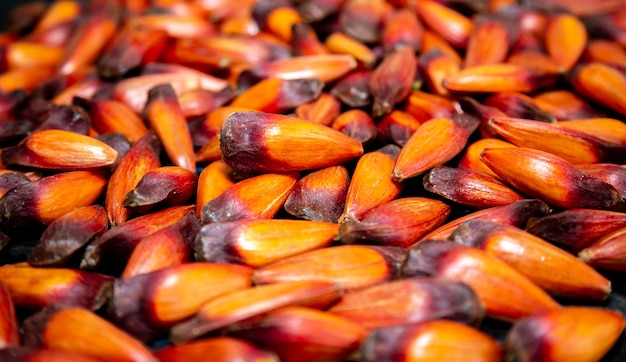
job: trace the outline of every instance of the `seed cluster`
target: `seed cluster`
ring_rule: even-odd
[[[52,3],[34,2],[15,8],[8,16],[0,38],[0,361],[597,361],[617,354],[626,322],[610,285],[626,268],[626,8],[621,0],[538,1],[400,0],[58,0]]]

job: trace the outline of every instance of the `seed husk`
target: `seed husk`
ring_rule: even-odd
[[[485,173],[468,169],[439,166],[432,169],[424,176],[423,180],[424,188],[429,191],[444,197],[452,201],[465,205],[482,208],[486,208],[500,206],[504,206],[525,198],[494,177]]]
[[[543,52],[540,45],[538,43],[538,39],[526,33],[522,33],[518,39],[517,45],[521,48],[510,55],[506,63],[525,67],[548,73],[561,74],[567,70],[558,64],[553,58]],[[528,47],[525,49],[523,45],[525,39],[529,43],[524,45]]]
[[[115,100],[92,100],[77,97],[73,99],[73,103],[79,106],[91,115],[91,124],[94,129],[101,133],[113,133],[117,132],[121,133],[133,143],[140,139],[147,131],[147,128],[139,116],[123,103]]]
[[[117,151],[104,143],[94,138],[82,135],[78,133],[61,130],[44,130],[29,135],[17,146],[3,149],[2,156],[3,165],[17,165],[48,169],[67,170],[98,168],[109,166],[115,162],[118,155]]]
[[[228,294],[222,297],[214,299],[205,304],[195,316],[175,325],[170,332],[170,340],[176,344],[181,344],[217,329],[239,322],[288,306],[306,306],[324,308],[337,299],[339,295],[339,288],[331,282],[315,281],[288,281],[250,288]]]
[[[426,53],[434,49],[438,49],[446,55],[453,59],[455,63],[459,64],[459,67],[462,63],[462,60],[459,54],[450,43],[436,32],[430,30],[427,26],[424,30],[422,41],[421,53]]]
[[[341,106],[338,100],[332,95],[328,93],[321,93],[317,99],[308,103],[302,104],[295,109],[295,112],[298,117],[309,120],[309,121],[325,125],[330,125],[337,116],[339,115]]]
[[[330,53],[326,46],[320,41],[314,30],[309,24],[303,23],[297,23],[292,26],[292,44],[294,51],[294,55],[300,56],[311,55],[321,55]]]
[[[17,347],[20,343],[20,331],[15,309],[9,289],[2,283],[0,283],[0,312],[3,317],[0,323],[0,345],[2,348]]]
[[[544,87],[550,86],[556,81],[558,74],[550,71],[535,69],[523,66],[512,64],[501,64],[482,65],[464,69],[444,79],[443,84],[450,92],[463,93],[500,92],[505,91],[528,92],[532,92]]]
[[[499,108],[481,103],[470,97],[464,96],[459,98],[458,103],[463,112],[471,114],[480,119],[479,132],[482,138],[475,142],[480,142],[486,139],[490,139],[498,137],[495,131],[489,125],[489,120],[493,117],[505,117],[508,115],[499,109]]]
[[[361,156],[356,166],[349,185],[346,197],[344,210],[338,222],[343,222],[350,219],[354,220],[358,220],[369,211],[375,207],[385,203],[394,199],[399,195],[403,188],[403,184],[392,179],[390,175],[393,170],[394,162],[398,153],[399,147],[393,145],[389,145],[384,148]],[[374,167],[378,168],[381,172],[372,173],[371,171]]]
[[[284,308],[271,312],[267,316],[262,318],[251,326],[247,326],[237,331],[236,335],[243,337],[275,351],[282,361],[322,360],[331,361],[343,361],[353,353],[367,334],[365,329],[357,324],[335,314],[310,308],[294,306]]]
[[[470,68],[475,66],[501,63],[506,59],[510,46],[518,38],[517,29],[507,24],[504,19],[497,16],[482,15],[478,15],[475,19],[469,36],[464,64],[465,68]]]
[[[606,299],[611,290],[611,282],[591,268],[567,252],[533,235],[515,227],[481,220],[472,220],[460,225],[450,236],[449,240],[465,245],[479,248],[499,258],[527,277],[552,295],[575,299],[602,300]]]
[[[269,219],[274,217],[278,212],[294,187],[299,177],[299,173],[280,174],[266,173],[237,182],[226,189],[222,194],[207,202],[202,209],[202,223],[230,221],[244,219]]]
[[[23,90],[30,91],[50,77],[54,74],[54,69],[51,67],[31,67],[29,68],[20,68],[4,72],[0,76],[0,90],[7,93],[18,90]]]
[[[465,152],[461,157],[458,164],[458,168],[466,168],[487,173],[497,178],[499,177],[484,163],[480,159],[480,155],[485,148],[508,148],[516,146],[501,139],[493,138],[483,138],[478,140],[467,146]]]
[[[196,14],[161,14],[158,13],[154,14],[145,14],[141,16],[137,16],[130,19],[128,26],[135,28],[139,28],[160,29],[166,31],[169,36],[176,38],[176,37],[196,39],[215,35],[215,29],[213,25],[208,22],[208,20],[201,17]]]
[[[207,358],[215,362],[227,362],[239,359],[248,361],[263,362],[279,362],[277,356],[272,352],[262,349],[251,343],[244,340],[231,337],[217,337],[202,339],[177,346],[169,346],[158,350],[154,352],[155,357],[160,361],[165,362],[181,362],[206,359]]]
[[[262,219],[250,219],[228,222],[213,222],[202,227],[196,238],[194,246],[196,260],[221,263],[233,263],[247,265],[253,267],[260,267],[290,256],[295,255],[308,251],[322,248],[329,245],[337,233],[339,225],[335,223],[298,220]]]
[[[626,168],[617,164],[609,163],[598,163],[596,164],[585,164],[576,166],[578,169],[611,185],[618,191],[623,199],[626,195]]]
[[[142,238],[137,244],[133,250],[121,275],[122,278],[128,277],[162,269],[171,266],[183,264],[191,259],[192,252],[191,247],[193,241],[201,226],[199,218],[193,213],[187,213],[181,220],[171,225]]]
[[[527,231],[536,236],[571,251],[579,251],[592,244],[596,241],[612,232],[616,231],[626,226],[626,217],[622,212],[574,208],[544,216],[529,225]]]
[[[0,280],[7,288],[16,307],[37,310],[47,306],[60,304],[78,306],[96,310],[103,305],[105,301],[102,294],[107,285],[113,281],[112,277],[106,275],[79,270],[59,268],[40,268],[32,267],[24,263],[0,266]]]
[[[230,176],[232,169],[221,160],[218,160],[211,163],[203,169],[198,177],[198,186],[196,192],[196,213],[198,217],[202,217],[202,209],[205,204],[219,196],[235,183]]]
[[[368,43],[376,42],[380,39],[383,17],[385,14],[387,4],[383,1],[379,0],[372,1],[358,0],[349,0],[341,7],[339,15],[339,28],[348,35],[363,42]]]
[[[62,59],[63,55],[63,51],[57,47],[23,41],[15,41],[6,47],[4,58],[9,69],[33,67],[54,67],[58,65]]]
[[[603,39],[594,39],[589,41],[585,49],[584,56],[584,60],[588,62],[592,62],[596,61],[614,66],[620,69],[626,69],[626,55],[622,47],[618,44],[609,40]]]
[[[244,266],[198,262],[182,264],[143,274],[121,279],[116,279],[113,284],[108,310],[108,315],[119,324],[142,340],[152,340],[157,337],[166,335],[169,327],[178,322],[192,316],[200,310],[205,303],[224,295],[248,288],[252,283],[252,269]]]
[[[143,215],[151,209],[155,207],[165,207],[183,204],[195,195],[197,187],[197,177],[195,173],[182,167],[174,166],[166,166],[153,169],[146,172],[137,184],[124,198],[123,206]]]
[[[419,90],[415,90],[410,93],[403,110],[413,116],[416,120],[422,124],[434,118],[451,117],[456,113],[454,103],[445,97],[434,94],[427,93]]]
[[[618,112],[623,115],[626,114],[626,99],[623,98],[623,91],[626,90],[626,77],[618,70],[608,65],[596,62],[579,65],[570,74],[570,81],[577,92]]]
[[[235,98],[231,104],[232,106],[248,108],[263,112],[274,113],[284,112],[315,100],[320,96],[324,84],[319,79],[284,79],[273,77],[262,80],[246,90]]]
[[[558,121],[586,119],[602,117],[602,112],[595,109],[588,103],[578,95],[570,91],[564,90],[556,90],[552,91],[548,91],[538,94],[533,98],[536,104],[545,112],[552,114]]]
[[[347,54],[352,56],[367,69],[372,68],[377,59],[375,52],[362,42],[341,32],[334,32],[325,39],[324,44],[329,52],[339,54]]]
[[[111,176],[107,187],[105,205],[108,217],[112,225],[121,225],[130,217],[130,211],[123,206],[125,196],[133,189],[134,189],[142,178],[147,172],[160,166],[160,157],[161,145],[159,140],[153,132],[148,132],[136,141],[126,154],[121,158]]]
[[[337,165],[357,157],[364,153],[361,143],[339,132],[324,126],[291,117],[276,114],[253,112],[234,112],[224,122],[221,133],[221,148],[224,161],[235,170],[254,172],[284,172],[299,171]]]
[[[89,206],[107,206],[112,228],[94,239],[83,264],[118,280],[135,279],[127,294],[128,309],[121,321],[104,309],[96,312],[154,350],[163,347],[173,322],[154,321],[155,310],[134,313],[139,307],[164,298],[139,295],[154,282],[131,275],[199,261],[190,248],[204,206],[227,194],[212,210],[247,220],[208,222],[206,228],[217,228],[210,251],[234,263],[243,255],[246,263],[260,263],[259,271],[303,255],[315,255],[281,277],[313,269],[309,283],[325,277],[348,295],[363,289],[394,286],[410,244],[420,245],[431,233],[443,240],[465,218],[491,218],[520,228],[531,227],[543,216],[571,211],[571,207],[529,199],[476,212],[477,207],[492,206],[484,196],[477,205],[467,198],[450,201],[425,189],[437,184],[433,175],[472,159],[468,168],[490,170],[479,158],[485,144],[469,153],[469,144],[510,132],[521,124],[502,125],[501,119],[525,119],[538,125],[533,136],[520,136],[535,147],[546,144],[579,171],[614,187],[618,200],[606,208],[616,213],[623,212],[624,177],[618,148],[624,147],[620,84],[625,62],[626,32],[619,0],[535,1],[492,0],[488,1],[333,0],[89,1],[66,0],[9,14],[13,29],[0,34],[0,143],[8,159],[19,143],[51,130],[68,131],[102,141],[118,153],[113,162],[99,168],[98,182],[117,189],[117,206],[99,195],[87,201]],[[122,158],[153,126],[141,117],[151,88],[170,84],[175,95],[179,130],[189,133],[185,155],[198,172],[211,161],[200,185],[172,192],[197,190],[196,206],[192,198],[176,201],[183,209],[159,211],[168,205],[140,206],[120,216],[123,199],[150,167],[140,163],[152,157],[157,167],[180,167],[165,149],[134,163]],[[292,359],[366,360],[366,349],[355,350],[357,328],[348,333],[347,343],[336,349],[343,323],[327,318],[330,312],[295,309],[263,311],[217,328],[209,339],[223,333],[264,344],[265,351],[238,343],[243,358]],[[381,153],[394,160],[407,141],[432,118],[454,118],[458,115],[480,119],[479,132],[472,132],[456,154],[410,178],[395,182],[386,162],[361,164],[370,154]],[[269,160],[264,146],[255,148],[258,138],[238,140],[242,154],[262,155],[248,170],[222,161],[222,126],[234,110],[233,101],[260,107],[275,107],[269,117],[285,114],[303,123],[279,135],[280,162]],[[0,258],[4,264],[26,260],[44,227],[84,207],[77,199],[78,183],[66,182],[62,188],[49,191],[48,212],[59,204],[63,210],[48,222],[29,217],[0,217]],[[556,222],[558,246],[575,254],[620,226],[621,219],[589,212],[575,227]],[[294,194],[295,172],[315,177],[317,211],[334,213],[322,238],[304,231],[320,223],[303,214],[308,202],[299,202],[294,221],[284,197]],[[502,359],[501,349],[467,330],[449,327],[455,332],[441,332],[436,342],[451,343],[437,350],[443,353],[469,346],[458,360]],[[279,236],[266,243],[256,237],[236,240],[236,252],[223,246],[220,226],[251,223],[272,224],[276,221],[298,222],[278,230]],[[0,166],[0,174],[24,175],[0,193],[76,169],[40,168],[8,162]],[[29,331],[24,320],[24,347],[11,350],[25,358],[64,359],[41,350],[42,329]],[[397,354],[370,358],[384,360],[411,359],[424,339],[388,336],[387,348]],[[246,181],[267,175],[293,177],[276,197],[269,182],[243,189]],[[360,183],[358,204],[339,222],[347,203],[348,175]],[[606,271],[616,289],[607,300],[590,302],[616,310],[621,293],[618,272]],[[171,278],[171,287],[190,288],[170,300],[180,304],[194,301],[195,284]],[[378,269],[352,261],[369,255],[363,247],[381,251],[387,266]],[[511,325],[487,319],[481,329],[500,341]],[[225,204],[244,196],[243,206],[269,213],[244,216]],[[417,198],[431,198],[427,207],[406,212],[395,206]],[[73,270],[83,249],[72,241],[64,267]],[[280,95],[280,84],[313,84],[312,92],[295,91]],[[353,253],[336,253],[340,241],[330,239],[339,227],[347,232],[341,237]],[[461,90],[447,90],[459,74],[476,76]],[[325,184],[323,169],[342,169],[339,183]],[[447,139],[438,147],[427,148],[424,160],[457,144]],[[409,60],[387,68],[386,62],[398,54],[409,54]],[[594,64],[609,68],[586,77],[577,77]],[[353,281],[365,275],[364,287],[347,287],[342,275]],[[92,307],[97,308],[113,294],[107,286]],[[214,350],[187,359],[217,359],[220,351]],[[500,182],[532,178],[537,168]],[[333,128],[357,142],[332,134],[330,143],[322,140]],[[510,157],[494,162],[504,169],[520,158]],[[181,132],[157,132],[163,140],[177,139]],[[58,148],[53,161],[67,161],[66,150]],[[499,77],[495,69],[518,69],[509,77]],[[329,125],[308,135],[311,121]],[[35,309],[17,306],[20,321]],[[572,282],[585,279],[577,267],[572,267]],[[455,180],[445,183],[483,197]],[[166,185],[156,185],[142,194],[162,193]],[[503,295],[509,304],[524,303],[524,298]],[[568,305],[583,303],[574,296],[559,300]],[[533,238],[516,230],[517,243]],[[432,231],[448,213],[452,221]],[[65,307],[53,302],[48,316]],[[535,262],[527,262],[538,275],[543,268]],[[561,141],[577,127],[573,142]],[[236,196],[226,190],[243,182]],[[457,357],[435,357],[423,348],[430,361]],[[385,115],[372,116],[373,98],[377,98],[375,109]],[[545,197],[515,189],[523,197]],[[587,148],[590,136],[603,140]],[[539,220],[545,233],[551,218]],[[330,159],[348,149],[351,156]],[[276,257],[262,246],[285,253]],[[273,135],[264,125],[263,140]],[[270,163],[274,171],[255,168]],[[609,252],[619,259],[619,245]],[[404,226],[421,225],[406,234]],[[606,290],[589,293],[599,299]],[[474,279],[489,279],[492,275],[484,273]],[[378,83],[374,96],[369,82]],[[281,161],[296,169],[283,170]],[[66,352],[65,360],[80,358]],[[246,240],[254,250],[246,254]],[[114,241],[100,242],[103,234]]]
[[[434,230],[421,238],[418,242],[429,239],[440,240],[446,240],[453,231],[461,224],[469,220],[486,220],[510,225],[518,227],[525,227],[529,220],[542,217],[546,215],[551,211],[548,205],[542,201],[535,199],[527,199],[525,200],[517,201],[505,206],[494,207],[480,210],[458,218],[447,223]]]
[[[0,222],[9,229],[25,225],[48,224],[76,208],[91,205],[103,192],[107,183],[107,178],[104,173],[97,171],[70,171],[40,178],[35,181],[19,185],[6,192],[0,199]]]
[[[407,8],[403,8],[392,12],[389,19],[384,25],[381,37],[381,44],[386,51],[390,51],[404,47],[412,48],[415,52],[421,48],[422,37],[424,29],[423,24],[417,19],[417,14]]]
[[[366,341],[362,344],[361,351],[364,360],[369,362],[392,359],[399,355],[411,361],[451,360],[458,360],[478,362],[495,362],[501,360],[504,353],[496,340],[479,330],[463,324],[446,320],[434,320],[410,325],[378,329],[371,333]]]
[[[296,217],[312,221],[333,222],[337,222],[343,211],[350,180],[348,170],[343,166],[331,166],[311,173],[298,180],[285,202],[284,207],[287,212]]]
[[[478,296],[485,306],[487,316],[507,321],[515,321],[539,312],[557,309],[561,306],[529,279],[499,259],[481,250],[447,241],[427,240],[419,243],[411,248],[401,273],[406,276],[420,276],[429,275],[448,278],[468,284]],[[511,300],[516,300],[516,303],[510,303]]]
[[[346,220],[342,223],[335,239],[346,244],[358,244],[362,243],[378,245],[408,247],[415,243],[418,239],[444,222],[450,213],[451,208],[441,201],[419,197],[404,197],[386,202],[370,210],[361,220],[351,219]]]
[[[506,114],[505,116],[494,115],[494,117],[507,118],[520,118],[534,120],[547,123],[555,123],[556,121],[554,116],[541,110],[534,100],[534,99],[525,94],[518,92],[507,91],[505,92],[499,92],[490,96],[484,101],[485,105],[497,108]]]
[[[89,115],[75,105],[63,104],[61,105],[53,105],[45,114],[40,122],[38,122],[33,130],[35,132],[50,130],[63,130],[77,133],[83,135],[88,135],[90,126],[90,120]]]
[[[367,113],[358,109],[353,109],[339,114],[333,121],[330,128],[337,130],[362,143],[364,146],[370,144],[375,138],[377,133],[377,129],[374,119]]]
[[[58,71],[63,74],[68,74],[73,72],[82,66],[92,63],[108,42],[113,37],[116,27],[116,21],[112,5],[109,12],[104,11],[92,14],[83,22],[74,33],[59,67]]]
[[[337,54],[324,54],[320,55],[314,55],[302,56],[278,60],[257,66],[242,73],[238,79],[238,84],[240,88],[246,89],[259,80],[263,79],[276,78],[286,80],[301,79],[318,80],[310,83],[312,84],[325,83],[330,82],[339,78],[350,71],[356,68],[357,62],[351,55]]]
[[[396,181],[403,181],[412,177],[418,176],[436,166],[442,165],[450,160],[462,151],[471,135],[478,126],[479,120],[471,116],[462,115],[454,118],[434,118],[422,124],[407,142],[397,157],[392,175],[392,179]]]
[[[108,230],[88,245],[79,267],[86,269],[109,269],[109,271],[120,272],[123,268],[125,263],[131,255],[132,251],[142,238],[175,223],[184,217],[186,213],[191,212],[194,206],[176,206],[135,218],[116,227]]]
[[[89,358],[102,358],[112,360],[156,361],[150,350],[139,341],[103,318],[88,310],[81,308],[72,307],[62,309],[51,316],[45,325],[42,338],[43,346],[51,349],[71,352]]]
[[[307,252],[282,259],[278,261],[255,270],[254,279],[257,284],[266,284],[279,282],[320,280],[333,283],[345,290],[351,291],[382,283],[395,278],[406,256],[406,249],[397,247],[390,247],[355,245],[345,245],[324,248]]]
[[[159,59],[167,44],[167,33],[162,29],[139,28],[125,27],[112,39],[112,42],[98,59],[97,67],[99,75],[105,78],[118,78],[148,63],[153,62]]]
[[[579,252],[578,257],[591,266],[604,269],[621,271],[626,269],[625,264],[626,259],[624,254],[625,236],[625,229],[620,229],[605,236]]]
[[[395,51],[386,56],[373,72],[370,81],[370,89],[373,99],[373,108],[372,113],[375,118],[386,114],[390,112],[396,104],[408,97],[411,91],[417,68],[417,60],[412,48],[405,47]]]
[[[421,124],[414,116],[407,112],[397,110],[393,110],[388,114],[378,123],[377,132],[378,137],[388,142],[392,142],[400,146],[404,146],[413,133],[418,129]]]
[[[587,43],[587,32],[583,22],[578,18],[573,15],[567,14],[560,14],[550,17],[547,25],[545,37],[545,44],[548,54],[559,64],[567,69],[571,69],[581,56]]]
[[[421,20],[433,30],[455,47],[462,49],[466,48],[468,43],[473,26],[472,21],[460,13],[437,2],[433,1],[424,1],[415,5],[418,14]]]
[[[557,126],[571,129],[578,130],[609,142],[617,144],[622,146],[626,145],[626,126],[622,121],[611,118],[588,118],[586,119],[577,119],[558,122]]]
[[[567,307],[557,310],[543,312],[519,321],[510,330],[505,343],[505,348],[509,357],[521,361],[536,361],[567,360],[572,361],[599,360],[605,355],[623,330],[625,323],[622,314],[613,310],[585,307]]]
[[[0,174],[0,197],[4,195],[8,191],[13,188],[23,184],[31,182],[31,181],[23,172],[6,170]]]
[[[0,145],[4,146],[8,146],[13,145],[28,134],[34,127],[33,121],[27,120],[17,120],[7,119],[0,122]],[[6,117],[10,116],[5,114],[4,116]]]
[[[560,157],[574,164],[589,164],[606,162],[623,163],[626,159],[626,149],[620,145],[607,142],[586,133],[546,123],[516,118],[507,118],[493,117],[488,123],[497,133],[508,141],[520,147],[527,147],[544,151]]]
[[[127,78],[116,83],[114,90],[114,99],[120,101],[125,104],[133,111],[140,115],[148,100],[148,91],[158,85],[163,84],[170,84],[177,93],[177,95],[192,89],[202,88],[208,90],[216,91],[221,91],[228,87],[228,83],[224,80],[209,75],[180,65],[163,65],[160,63],[152,63],[152,66],[157,68],[154,72],[135,77]],[[146,72],[148,68],[147,66],[142,70]]]
[[[369,105],[371,102],[371,96],[369,84],[372,73],[370,70],[356,70],[341,78],[333,87],[330,92],[342,102],[351,107],[363,107]]]
[[[330,312],[346,318],[370,330],[381,328],[422,322],[427,320],[448,319],[471,325],[478,325],[484,316],[484,306],[470,287],[464,283],[441,278],[421,277],[415,277],[395,281],[371,287],[344,295],[339,302],[329,309]]]
[[[62,266],[69,262],[70,259],[92,240],[106,231],[109,225],[105,210],[102,206],[96,205],[88,206],[77,208],[67,213],[50,223],[42,235],[38,243],[28,257],[28,263],[32,266]]]
[[[161,142],[171,161],[178,166],[189,170],[195,172],[195,161],[192,142],[190,133],[175,92],[171,85],[168,84],[164,85],[158,85],[148,91],[148,99],[143,112],[145,118]]]
[[[419,68],[425,79],[425,83],[430,91],[435,94],[442,96],[448,96],[449,94],[448,90],[442,85],[442,81],[449,76],[457,73],[460,69],[461,64],[455,58],[448,55],[438,48],[435,48],[421,55],[418,60]]]
[[[525,194],[541,199],[552,205],[567,208],[613,208],[622,202],[620,194],[613,186],[602,181],[577,169],[570,163],[562,158],[546,152],[529,148],[518,147],[512,148],[484,149],[480,158],[504,181]]]

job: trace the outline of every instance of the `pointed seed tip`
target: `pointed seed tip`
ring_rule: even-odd
[[[593,257],[589,251],[587,250],[589,249],[584,249],[578,253],[578,256],[583,262],[588,263]]]
[[[405,178],[401,171],[398,171],[394,170],[391,176],[392,181],[401,182],[405,180]]]

